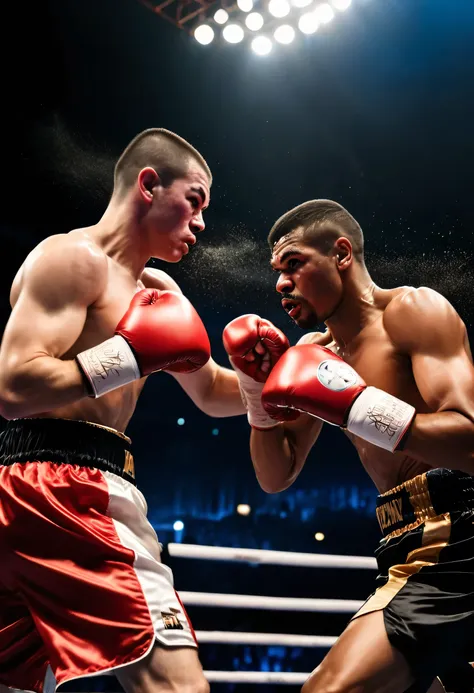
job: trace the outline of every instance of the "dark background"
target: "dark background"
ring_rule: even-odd
[[[2,10],[2,175],[0,324],[4,325],[9,315],[8,293],[11,280],[26,254],[45,236],[96,222],[109,200],[113,162],[134,135],[146,127],[167,127],[188,139],[207,158],[215,177],[205,235],[181,265],[167,267],[203,317],[210,334],[215,359],[225,364],[220,337],[224,324],[243,312],[255,312],[273,320],[295,342],[301,335],[279,308],[264,239],[273,221],[287,209],[309,198],[324,197],[340,201],[360,222],[366,235],[367,264],[379,286],[428,285],[447,295],[472,331],[472,262],[474,123],[474,4],[469,0],[358,0],[322,32],[299,40],[263,59],[253,55],[247,45],[198,45],[192,38],[157,17],[135,0],[51,0],[40,3],[8,3]],[[129,431],[135,442],[139,486],[146,490],[151,519],[162,539],[222,545],[370,555],[379,537],[373,514],[375,490],[343,435],[335,429],[325,430],[297,483],[287,492],[268,497],[257,487],[248,453],[248,429],[245,419],[211,420],[199,412],[170,377],[160,374],[149,380]],[[371,574],[262,568],[208,563],[171,560],[178,589],[362,599],[372,590]],[[338,634],[346,618],[310,615],[272,614],[193,609],[197,628]],[[280,648],[202,648],[206,668],[261,668],[309,671],[324,653]],[[251,504],[252,514],[244,519],[234,512],[239,501]],[[176,536],[170,527],[176,518],[185,521],[185,530]],[[325,542],[314,542],[315,531],[325,532]]]

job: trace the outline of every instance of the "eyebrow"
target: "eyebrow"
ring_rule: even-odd
[[[286,250],[285,250],[276,263],[277,264],[283,264],[286,259],[290,256],[295,254],[299,254],[301,251],[298,249],[294,248],[290,248]],[[275,260],[271,260],[271,265],[275,270]]]
[[[198,193],[201,199],[202,204],[204,205],[206,200],[206,195],[202,187],[198,186],[200,187],[191,187],[191,191]],[[203,206],[203,210],[207,209],[208,205],[207,206]]]

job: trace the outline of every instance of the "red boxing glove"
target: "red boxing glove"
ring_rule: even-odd
[[[240,389],[242,398],[248,412],[249,423],[255,428],[263,430],[275,427],[277,423],[263,409],[261,399],[263,384],[267,378],[270,370],[289,347],[289,342],[285,335],[269,321],[261,318],[257,315],[247,314],[235,319],[226,326],[223,333],[223,342],[232,364],[239,378]],[[254,348],[259,344],[265,349],[265,353],[260,354]],[[252,351],[254,360],[248,361],[244,357]],[[261,370],[264,363],[268,363],[269,370]],[[293,412],[292,419],[297,418],[298,414]]]
[[[369,442],[391,451],[395,451],[416,413],[412,406],[375,387],[368,387],[355,370],[327,348],[314,344],[305,344],[290,348],[279,361],[270,374],[262,393],[262,403],[265,410],[275,419],[286,420],[288,409],[307,413],[331,424],[341,426]]]
[[[114,337],[97,346],[78,354],[77,361],[88,380],[95,397],[99,396],[158,370],[166,370],[183,373],[190,373],[202,367],[210,357],[210,345],[206,330],[199,316],[189,301],[181,293],[152,289],[144,289],[134,296],[127,311],[117,326]]]
[[[290,346],[287,337],[269,321],[251,313],[239,317],[230,322],[225,328],[223,334],[223,340],[224,346],[235,367],[258,382],[265,382],[268,376],[268,372],[263,372],[261,368],[263,356],[256,353],[254,361],[248,361],[243,357],[251,351],[260,342],[269,356],[270,367],[274,366],[280,357]]]

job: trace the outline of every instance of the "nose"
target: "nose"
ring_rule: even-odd
[[[277,292],[282,293],[292,293],[294,288],[294,284],[289,276],[283,273],[280,274],[276,283],[276,288]]]
[[[205,223],[202,214],[201,210],[199,213],[192,218],[190,225],[191,230],[194,232],[200,232],[204,231],[205,227]]]

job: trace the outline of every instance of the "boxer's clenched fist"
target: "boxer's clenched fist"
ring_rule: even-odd
[[[375,387],[368,386],[353,368],[330,350],[317,344],[301,344],[287,350],[269,376],[264,387],[261,398],[264,409],[272,418],[284,421],[295,411],[307,413],[331,424],[344,427],[350,432],[369,442],[392,452],[396,450],[416,413],[414,407]]]
[[[182,294],[171,291],[160,291],[156,289],[144,289],[134,296],[127,311],[115,329],[115,336],[99,345],[77,355],[76,359],[90,385],[91,393],[96,397],[159,370],[165,370],[182,373],[190,373],[202,367],[210,359],[210,345],[206,330],[199,316],[189,301]]]
[[[271,369],[276,363],[280,357],[290,346],[288,340],[284,334],[269,321],[251,313],[235,319],[226,326],[223,333],[224,346],[234,367],[246,374],[256,381],[261,383],[265,382]]]
[[[238,376],[242,398],[247,409],[249,423],[255,428],[262,430],[274,427],[276,423],[264,410],[261,403],[261,396],[263,385],[267,379],[270,371],[289,347],[289,342],[285,335],[269,321],[251,313],[237,318],[227,325],[223,333],[223,341],[230,360]],[[290,418],[295,418],[299,415],[294,412]]]

